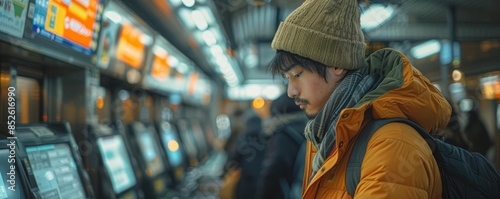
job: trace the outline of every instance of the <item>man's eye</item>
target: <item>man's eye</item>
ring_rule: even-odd
[[[302,71],[297,74],[293,76],[296,78],[298,78],[302,75],[303,71]]]

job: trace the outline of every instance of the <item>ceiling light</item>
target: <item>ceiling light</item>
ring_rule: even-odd
[[[392,17],[394,13],[394,9],[393,6],[389,5],[385,6],[386,5],[376,4],[372,4],[368,9],[363,11],[360,18],[361,26],[362,29],[366,30],[370,30],[380,26],[381,25]]]
[[[196,8],[202,13],[202,14],[209,25],[213,23],[214,23],[215,19],[215,18],[212,11],[209,7],[205,6],[201,7]]]
[[[253,68],[257,66],[259,62],[259,58],[254,54],[253,53],[248,55],[244,58],[244,62],[248,69],[249,68]]]
[[[437,40],[431,40],[426,42],[425,42],[416,46],[411,49],[411,53],[413,57],[417,59],[421,59],[431,55],[439,52],[441,48],[440,42]]]
[[[207,45],[210,46],[214,45],[214,43],[215,45],[217,41],[215,37],[215,36],[211,30],[207,30],[203,32],[202,33],[202,37]]]
[[[192,18],[190,10],[185,8],[180,8],[178,12],[181,20],[187,28],[187,29],[191,29],[195,27],[195,24]]]
[[[167,62],[169,63],[167,64],[173,68],[177,67],[178,63],[179,65],[179,61],[176,57],[172,56],[169,56],[169,58]]]
[[[179,73],[184,74],[186,74],[189,70],[189,68],[186,64],[182,63],[178,66],[178,67],[177,69]]]
[[[195,2],[195,0],[182,0],[182,2],[186,7],[190,7],[194,6]]]
[[[210,47],[210,52],[211,52],[213,56],[217,56],[223,54],[224,52],[221,46],[217,45],[213,45],[215,46]]]
[[[208,26],[208,24],[205,19],[202,13],[198,10],[194,10],[192,11],[191,12],[191,17],[197,28],[202,31],[206,29]]]

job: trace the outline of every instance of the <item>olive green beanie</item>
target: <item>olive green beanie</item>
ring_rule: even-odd
[[[365,48],[364,37],[360,27],[360,10],[358,7],[358,0],[306,0],[303,4],[291,13],[284,22],[281,22],[275,35],[272,44],[273,50],[283,50],[289,52],[308,58],[326,65],[330,67],[336,67],[348,69],[357,69],[365,66]]]

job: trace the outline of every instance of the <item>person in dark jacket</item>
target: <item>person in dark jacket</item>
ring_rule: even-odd
[[[439,135],[444,137],[444,141],[448,143],[462,148],[468,150],[470,150],[471,143],[470,142],[467,138],[465,134],[460,127],[459,113],[458,112],[454,104],[451,100],[447,99],[448,103],[450,104],[451,110],[451,114],[450,119],[446,128],[442,130],[442,135]]]
[[[467,137],[471,144],[470,151],[479,153],[485,156],[489,149],[493,144],[490,138],[486,128],[480,116],[479,111],[479,104],[472,99],[466,98],[459,101],[460,108],[465,117],[464,131]]]
[[[247,117],[244,133],[238,141],[235,152],[230,157],[228,163],[230,165],[225,167],[237,167],[241,168],[241,175],[236,187],[235,198],[240,199],[254,199],[255,197],[257,182],[261,167],[262,161],[264,158],[264,154],[267,141],[262,133],[262,120],[253,110],[249,110]]]
[[[308,120],[304,112],[295,104],[294,100],[288,97],[286,93],[272,102],[270,111],[272,117],[268,125],[265,129],[265,133],[270,136],[266,150],[266,156],[263,162],[262,169],[259,179],[256,198],[263,199],[269,198],[270,199],[295,198],[294,195],[300,198],[302,179],[294,179],[298,177],[295,175],[294,166],[297,165],[296,161],[300,146],[305,141],[305,137],[303,131]],[[292,182],[299,182],[298,194],[292,194],[295,192],[290,189]],[[304,158],[303,157],[298,164],[304,166]],[[300,178],[303,176],[303,172],[301,172]],[[303,151],[305,154],[305,146]]]

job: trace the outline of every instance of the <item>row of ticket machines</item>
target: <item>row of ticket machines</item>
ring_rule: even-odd
[[[68,122],[21,125],[16,127],[14,136],[0,138],[0,199],[13,198],[71,199],[98,198],[122,198],[126,199],[153,198],[172,198],[178,193],[177,188],[181,186],[184,178],[186,169],[190,167],[193,159],[200,160],[201,152],[209,151],[202,132],[193,128],[181,129],[189,126],[186,121],[181,121],[180,125],[165,121],[159,124],[148,124],[140,122],[134,122],[125,126],[121,124],[89,126],[86,140],[76,142]]]

